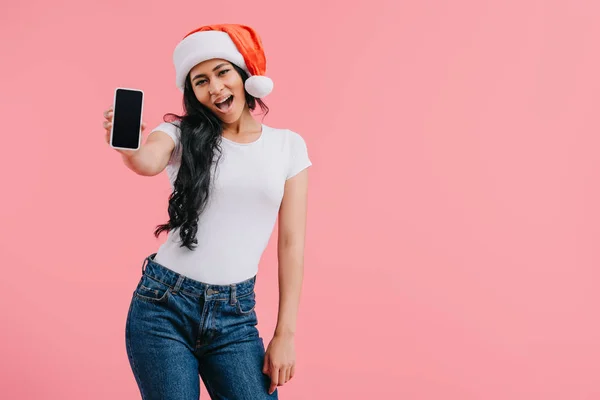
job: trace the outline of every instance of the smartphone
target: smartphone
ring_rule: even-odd
[[[115,89],[113,107],[113,117],[110,138],[110,146],[116,149],[137,150],[141,147],[141,130],[144,94],[142,90],[120,87]]]

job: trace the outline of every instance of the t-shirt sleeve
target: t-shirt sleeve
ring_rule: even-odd
[[[171,123],[169,122],[162,122],[151,131],[150,133],[157,131],[165,132],[175,143],[175,147],[171,154],[169,164],[172,164],[176,162],[179,156],[180,152],[180,135],[181,135],[178,122]]]
[[[289,130],[290,136],[290,157],[288,165],[288,169],[286,177],[286,180],[291,178],[296,175],[303,170],[312,165],[312,163],[308,155],[307,146],[302,136],[295,132]]]

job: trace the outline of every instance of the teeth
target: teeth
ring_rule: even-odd
[[[229,100],[230,97],[233,97],[231,95],[227,97],[224,100],[220,101],[216,101],[215,104],[220,104],[226,102],[228,100]]]

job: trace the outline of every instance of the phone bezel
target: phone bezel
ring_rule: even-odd
[[[116,106],[116,99],[118,90],[132,91],[141,93],[142,97],[141,101],[140,124],[140,130],[138,136],[138,144],[136,148],[127,148],[115,146],[113,144],[113,134],[114,124],[115,123],[111,124],[110,139],[109,143],[111,147],[115,149],[135,151],[139,150],[141,146],[142,135],[141,128],[143,118],[144,96],[144,91],[140,89],[131,88],[123,87],[117,87],[114,92],[113,101],[113,122],[117,113]]]

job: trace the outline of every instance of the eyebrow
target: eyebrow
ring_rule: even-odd
[[[229,65],[226,63],[222,63],[218,65],[212,70],[213,72],[224,66],[225,66]],[[192,80],[193,81],[197,79],[202,77],[206,77],[206,75],[204,74],[198,74],[193,77]]]

